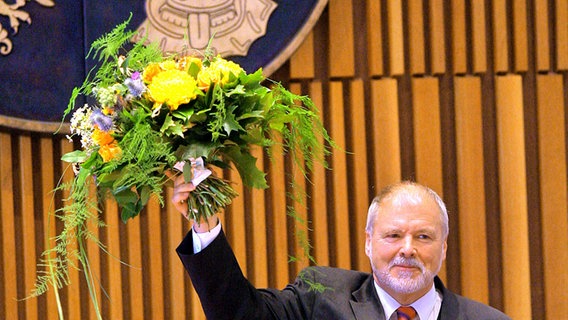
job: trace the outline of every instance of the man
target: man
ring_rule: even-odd
[[[386,188],[373,201],[368,212],[365,249],[373,270],[373,274],[327,267],[310,267],[303,271],[294,283],[281,290],[271,289],[256,289],[244,278],[233,253],[223,233],[217,215],[206,221],[196,224],[177,249],[179,255],[201,300],[202,306],[208,319],[324,319],[328,320],[345,319],[419,319],[423,320],[444,319],[511,319],[507,316],[493,308],[455,294],[446,289],[437,276],[446,254],[448,230],[448,217],[444,203],[433,190],[414,182],[402,182]],[[177,178],[172,201],[177,209],[183,213],[187,211],[185,200],[194,187]],[[327,289],[322,292],[312,290],[312,283],[320,284]]]

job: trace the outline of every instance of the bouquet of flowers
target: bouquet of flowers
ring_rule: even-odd
[[[236,195],[229,182],[211,174],[211,167],[227,168],[233,165],[238,171],[244,185],[255,188],[268,188],[264,172],[258,169],[249,148],[254,145],[267,149],[278,141],[283,144],[285,150],[310,171],[314,162],[325,163],[325,156],[334,145],[324,128],[311,99],[291,93],[280,84],[264,78],[261,70],[249,74],[238,65],[206,51],[200,55],[164,54],[156,44],[129,43],[135,31],[126,31],[128,20],[94,42],[88,55],[99,61],[99,66],[93,69],[81,87],[75,88],[64,116],[71,114],[71,135],[80,138],[82,148],[64,155],[62,159],[74,165],[75,177],[70,183],[59,186],[69,191],[69,199],[64,199],[66,206],[56,211],[64,224],[63,231],[55,238],[55,247],[44,252],[42,264],[48,266],[47,271],[39,276],[33,295],[43,294],[50,284],[58,288],[67,282],[67,269],[72,257],[76,257],[81,264],[87,278],[89,273],[83,242],[87,240],[97,241],[85,226],[88,220],[104,225],[98,216],[99,208],[97,200],[111,195],[118,203],[123,221],[138,216],[152,195],[163,204],[162,192],[170,172],[182,171],[186,181],[192,181],[197,187],[188,200],[190,218],[198,221],[214,214],[226,207]],[[89,103],[79,107],[74,106],[79,95],[85,95]],[[78,241],[77,252],[67,252],[69,241]],[[89,186],[94,183],[98,194],[94,200],[89,194]],[[91,291],[92,282],[87,279]]]

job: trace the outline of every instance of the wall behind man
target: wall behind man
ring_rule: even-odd
[[[289,256],[303,256],[295,234],[307,231],[316,263],[370,271],[364,251],[364,228],[367,205],[381,187],[401,179],[413,179],[430,186],[444,196],[450,213],[449,253],[441,275],[450,289],[499,308],[516,319],[553,319],[552,308],[568,314],[568,271],[567,133],[568,5],[565,1],[521,1],[331,0],[315,28],[292,58],[272,76],[297,93],[309,94],[321,110],[326,125],[335,141],[348,152],[336,152],[328,158],[332,171],[317,166],[312,175],[290,187],[290,175],[299,173],[289,159],[275,151],[272,157],[256,152],[268,174],[270,188],[265,191],[237,189],[242,194],[223,216],[226,231],[245,273],[255,285],[283,287],[308,262],[288,263]],[[39,298],[20,301],[31,290],[46,234],[52,234],[59,226],[46,212],[60,204],[62,196],[49,194],[62,174],[69,180],[71,173],[58,159],[74,147],[61,136],[3,128],[0,134],[0,254],[0,318],[39,319],[58,318],[53,291]],[[121,224],[115,203],[105,202],[103,216],[109,227],[94,230],[107,246],[111,257],[91,245],[88,249],[93,272],[106,291],[98,293],[105,319],[203,319],[200,304],[173,250],[190,226],[167,204],[163,209],[154,201],[138,219]],[[71,284],[60,291],[65,316],[70,319],[94,317],[86,286],[79,272],[71,271]],[[308,229],[286,215],[286,205],[295,205],[299,215],[309,221]],[[304,188],[304,206],[288,202],[286,193]],[[235,178],[235,172],[225,172],[226,178]]]

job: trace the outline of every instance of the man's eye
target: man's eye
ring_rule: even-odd
[[[418,237],[418,238],[424,240],[428,240],[432,238],[428,235],[426,234],[425,234],[420,234]]]
[[[394,233],[390,233],[392,234],[387,234],[386,237],[389,238],[399,238],[400,236],[401,235]]]

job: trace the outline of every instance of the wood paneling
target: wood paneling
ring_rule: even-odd
[[[514,319],[531,319],[530,288],[530,275],[528,227],[528,215],[527,200],[524,125],[522,80],[519,75],[496,77],[496,99],[498,142],[500,195],[501,211],[503,282],[504,280],[504,311]]]
[[[487,46],[486,39],[489,35],[487,33],[486,26],[485,1],[471,1],[471,20],[472,24],[471,28],[472,32],[472,50],[471,54],[473,62],[473,72],[478,73],[485,72],[487,68]]]
[[[383,9],[380,1],[372,0],[366,0],[367,26],[367,31],[366,29],[367,41],[368,73],[371,76],[378,76],[383,75],[384,71],[383,46],[384,46],[383,39],[383,32],[382,23],[384,19]]]
[[[33,174],[31,137],[27,135],[23,135],[19,137],[19,148],[18,161],[20,165],[19,178],[20,200],[23,251],[30,254],[23,254],[23,268],[24,283],[26,290],[26,294],[33,286],[35,282],[37,258],[36,245],[34,198],[34,192],[33,187],[34,183]],[[34,299],[25,300],[25,317],[32,318],[38,317],[38,301]]]
[[[421,0],[410,0],[405,3],[407,7],[408,17],[409,22],[408,25],[408,38],[409,36],[408,46],[410,61],[410,70],[411,74],[424,74],[426,69],[425,62],[425,51],[424,28],[423,1]]]
[[[374,162],[373,168],[375,172],[374,190],[376,195],[383,188],[390,184],[400,180],[402,178],[401,169],[401,153],[399,115],[398,110],[399,106],[397,81],[393,79],[380,79],[371,82],[371,93],[372,139]]]
[[[345,268],[351,268],[351,244],[344,239],[350,239],[350,229],[345,226],[351,222],[349,208],[349,204],[348,193],[345,191],[348,172],[346,154],[343,152],[334,152],[332,156],[332,160],[331,164],[333,169],[331,172],[333,185],[333,207],[331,208],[333,233],[331,237],[334,249],[334,265]],[[346,149],[346,139],[345,135],[346,127],[344,120],[344,115],[345,103],[343,99],[344,89],[342,82],[334,81],[330,83],[329,93],[330,105],[329,115],[330,123],[329,128],[331,136],[341,149],[351,152],[351,150]]]
[[[504,72],[508,71],[509,48],[508,47],[508,35],[510,31],[508,28],[507,18],[509,17],[506,13],[507,7],[506,9],[507,1],[505,0],[493,0],[492,5],[493,41],[494,71],[499,72]]]
[[[326,177],[327,169],[320,163],[316,163],[311,176],[312,186],[311,196],[308,200],[311,213],[310,215],[312,232],[312,243],[314,247],[313,253],[316,263],[322,265],[329,265],[330,259],[329,229],[327,196]],[[323,92],[322,83],[315,81],[310,86],[310,95],[316,106],[320,106],[320,115],[322,119],[326,118],[329,110],[323,103]],[[323,139],[319,142],[323,143]]]
[[[565,269],[568,264],[568,251],[565,247],[568,243],[568,189],[566,157],[567,153],[566,147],[565,104],[563,82],[562,75],[543,75],[537,77],[537,88],[539,157],[541,210],[545,299],[545,310],[555,310],[549,314],[549,319],[553,319],[555,314],[568,314],[568,291],[556,289],[568,287],[568,274]]]
[[[527,18],[527,1],[512,1],[513,11],[513,22],[514,44],[513,42],[514,50],[514,55],[515,59],[514,66],[516,72],[528,71],[528,51]]]
[[[216,171],[217,175],[233,180],[240,195],[220,219],[245,273],[255,286],[284,288],[308,262],[290,263],[289,256],[303,258],[297,232],[307,232],[315,263],[369,271],[369,262],[363,250],[366,210],[371,198],[382,188],[405,177],[423,182],[446,197],[450,214],[449,253],[441,274],[451,290],[505,311],[515,319],[553,319],[552,308],[566,315],[568,247],[567,132],[566,128],[568,5],[561,0],[509,1],[435,0],[405,1],[398,0],[366,1],[332,0],[321,20],[286,66],[274,75],[296,93],[308,94],[319,108],[324,124],[340,148],[327,158],[331,171],[319,163],[305,179],[301,175],[302,162],[295,164],[277,143],[267,154],[257,149],[252,151],[269,182],[269,190],[251,190],[241,187],[236,171]],[[101,217],[108,227],[89,226],[106,247],[109,254],[90,242],[87,249],[103,319],[205,319],[199,300],[174,250],[189,229],[189,223],[169,203],[172,190],[166,188],[163,209],[154,199],[142,215],[123,224],[114,201],[101,202]],[[50,194],[64,171],[64,181],[70,181],[73,174],[68,164],[57,159],[74,148],[65,137],[22,131],[0,130],[0,319],[57,319],[56,290],[36,299],[18,301],[32,289],[40,253],[61,223],[48,213],[59,208],[65,193]],[[70,285],[58,291],[66,319],[96,319],[82,272],[71,269]],[[307,224],[299,224],[286,213],[290,205]],[[295,192],[303,203],[293,203],[286,195]]]
[[[451,6],[452,50],[451,54],[453,62],[453,72],[456,74],[462,74],[467,72],[467,49],[468,35],[466,31],[466,7],[465,0],[451,0]]]
[[[370,272],[369,258],[366,256],[364,246],[366,234],[362,231],[365,230],[367,211],[370,202],[369,195],[369,187],[367,145],[366,114],[364,99],[364,84],[362,80],[356,80],[351,83],[350,88],[351,96],[350,107],[351,113],[349,127],[356,130],[350,134],[350,143],[352,153],[348,155],[348,161],[350,164],[349,174],[353,180],[352,196],[350,196],[351,201],[351,205],[349,210],[353,219],[350,226],[353,237],[355,261],[353,261],[353,268]]]
[[[557,56],[556,68],[560,70],[568,70],[568,2],[563,0],[555,0],[556,9],[555,13],[556,15],[555,25],[556,39],[555,45],[556,47],[556,58]]]
[[[16,299],[20,298],[17,291],[17,284],[13,279],[18,279],[17,275],[16,258],[16,237],[20,231],[16,235],[15,221],[14,198],[13,164],[12,159],[12,140],[10,134],[0,132],[0,207],[2,211],[0,217],[2,221],[2,259],[3,263],[2,268],[3,294],[3,317],[16,319],[18,316],[18,304]]]
[[[313,32],[310,32],[296,52],[291,56],[290,61],[290,77],[298,79],[303,78],[313,78],[315,73],[314,56],[314,45]]]
[[[547,0],[534,0],[534,6],[535,42],[536,68],[540,71],[547,71],[550,67],[550,61],[549,24],[550,20]]]
[[[394,76],[403,74],[405,72],[404,59],[404,55],[399,53],[405,52],[404,43],[404,31],[402,5],[401,0],[387,0],[387,14],[386,12],[388,27],[387,27],[389,46],[389,55],[388,59],[390,70],[390,75]]]
[[[42,251],[55,245],[54,237],[56,236],[56,219],[54,211],[55,205],[54,201],[55,197],[52,191],[55,187],[54,181],[55,175],[53,155],[54,152],[52,139],[42,138],[40,141],[40,156],[42,160],[40,164],[41,168],[41,183],[42,203],[43,229],[43,244]],[[57,312],[56,297],[53,289],[47,292],[46,297],[46,319],[57,319]],[[89,250],[93,252],[91,257],[95,264],[98,262],[97,257],[100,250]],[[95,272],[94,274],[100,277],[100,274]],[[97,228],[92,232],[99,232]],[[53,253],[48,257],[55,257]]]
[[[352,0],[330,0],[328,5],[329,15],[329,44],[330,48],[329,55],[329,73],[331,77],[350,77],[354,75],[355,64],[354,61],[354,34]]]
[[[485,201],[483,139],[481,80],[476,77],[457,77],[455,81],[455,108],[457,163],[458,199],[458,211],[461,266],[461,288],[464,295],[481,302],[489,303],[488,282],[486,231],[485,216],[479,213],[486,212]]]
[[[270,282],[270,286],[282,288],[288,283],[290,277],[289,273],[288,254],[289,254],[287,236],[286,193],[286,182],[284,157],[282,153],[282,148],[277,142],[271,149],[272,158],[269,178],[271,202],[269,206],[270,210],[267,218],[271,220],[268,225],[270,232],[269,246],[272,250],[270,257],[270,267],[272,271]]]
[[[430,38],[430,52],[431,74],[443,74],[446,70],[446,62],[445,35],[446,37],[445,28],[446,20],[444,16],[444,0],[429,0],[429,22],[430,28],[429,32]]]

